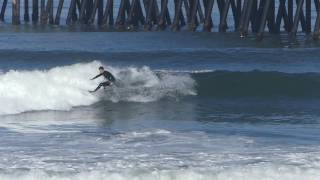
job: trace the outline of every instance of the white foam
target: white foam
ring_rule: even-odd
[[[258,180],[256,179],[263,180],[317,180],[320,176],[320,171],[317,169],[303,169],[289,166],[285,167],[277,166],[273,167],[267,166],[266,167],[260,166],[258,167],[247,167],[236,169],[223,169],[218,170],[217,168],[209,169],[211,168],[198,170],[196,169],[166,170],[130,170],[123,172],[109,172],[106,170],[83,172],[72,174],[49,174],[43,171],[34,170],[29,172],[8,174],[0,174],[0,180],[7,180],[17,179],[22,180]]]
[[[93,62],[86,64],[75,64],[70,66],[58,67],[48,70],[20,71],[12,70],[1,75],[0,76],[0,114],[14,114],[27,111],[40,110],[69,110],[75,106],[83,106],[92,104],[98,101],[98,98],[90,94],[87,90],[92,88],[95,84],[88,79],[91,75],[97,71],[96,67],[101,63],[97,62]]]
[[[154,129],[156,130],[141,132],[131,132],[119,135],[123,138],[130,138],[128,139],[136,138],[147,137],[153,135],[167,135],[171,134],[171,132],[163,129]]]
[[[108,88],[108,93],[103,93],[102,95],[104,99],[110,100],[114,102],[124,101],[143,102],[147,102],[156,101],[164,97],[175,97],[187,95],[196,95],[195,89],[194,87],[196,83],[189,74],[179,73],[169,73],[167,72],[157,73],[153,71],[148,67],[144,66],[146,67],[138,68],[133,67],[127,68],[115,68],[111,67],[110,70],[118,78],[117,86],[113,86],[113,88]]]
[[[138,68],[119,68],[107,67],[115,75],[118,80],[118,87],[109,88],[107,91],[101,91],[96,94],[91,94],[87,91],[94,89],[102,79],[98,79],[94,81],[88,80],[98,73],[97,68],[102,65],[99,61],[94,61],[90,63],[81,63],[68,66],[58,67],[48,70],[20,71],[12,70],[6,73],[0,74],[0,114],[14,114],[28,111],[49,110],[69,110],[73,107],[78,106],[86,106],[98,102],[102,98],[105,100],[110,100],[115,102],[122,101],[144,102],[155,101],[167,96],[173,96],[195,94],[193,87],[195,83],[191,77],[187,75],[176,75],[164,73],[159,76],[148,67]]]
[[[187,73],[198,74],[207,73],[211,73],[216,71],[218,70],[212,69],[204,69],[200,70],[157,70],[157,72],[164,72],[179,73]]]

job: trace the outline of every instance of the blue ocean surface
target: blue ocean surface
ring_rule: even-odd
[[[263,42],[257,42],[252,36],[241,40],[236,33],[225,34],[180,32],[176,33],[166,32],[21,32],[16,33],[2,32],[0,38],[0,179],[39,180],[83,180],[276,180],[317,180],[320,176],[320,52],[319,43],[308,37],[299,36],[293,42],[284,35],[274,36],[268,35]],[[118,79],[114,85],[94,93],[90,93],[103,79],[89,80],[97,74],[99,66],[103,66]]]

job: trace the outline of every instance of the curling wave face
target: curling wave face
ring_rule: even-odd
[[[120,101],[129,101],[142,102],[155,101],[167,96],[188,95],[195,94],[194,87],[195,81],[188,75],[178,75],[162,73],[158,75],[147,67],[140,68],[116,68],[110,67],[110,71],[118,78],[117,87],[107,88],[109,92],[103,91],[96,94],[90,94],[88,90],[94,89],[102,78],[95,81],[90,81],[89,78],[97,74],[97,68],[103,64],[97,61],[87,63],[82,63],[53,68],[48,70],[18,71],[13,70],[0,74],[0,107],[1,105],[0,114],[14,114],[28,111],[47,110],[69,110],[73,107],[78,106],[85,106],[93,104],[101,100],[110,100],[115,102]]]

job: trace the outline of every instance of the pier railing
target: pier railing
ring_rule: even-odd
[[[5,13],[7,8],[8,0],[3,0],[0,15],[0,20],[4,21],[6,16],[12,16],[12,24],[19,25],[22,20],[26,23],[60,25],[70,25],[74,24],[89,25],[96,25],[101,28],[112,27],[123,30],[134,29],[142,29],[146,31],[157,30],[164,30],[169,29],[173,31],[178,31],[183,28],[192,31],[217,31],[221,32],[238,31],[241,37],[245,37],[249,33],[256,34],[260,40],[266,31],[273,33],[287,32],[290,36],[294,36],[300,31],[318,38],[320,27],[320,0],[116,0],[69,0],[69,2],[62,0],[12,0],[12,13]],[[61,22],[61,16],[63,9],[65,12],[65,22]],[[23,19],[21,16],[21,11],[23,11]],[[213,18],[219,19],[213,22]]]

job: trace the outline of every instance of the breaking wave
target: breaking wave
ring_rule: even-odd
[[[98,79],[90,82],[90,78],[97,74],[97,68],[103,64],[97,60],[89,63],[81,63],[68,66],[57,67],[47,70],[40,70],[24,71],[12,70],[0,74],[0,114],[14,114],[28,111],[49,110],[69,110],[76,106],[87,106],[102,100],[106,100],[115,102],[122,101],[145,102],[156,101],[165,97],[177,97],[181,95],[195,95],[194,87],[195,83],[191,76],[186,74],[155,73],[147,67],[137,68],[132,67],[126,68],[107,67],[117,78],[117,85],[94,94],[89,93],[88,90],[93,90],[102,79]]]
[[[172,98],[176,99],[185,96],[196,95],[205,97],[208,96],[220,98],[231,97],[263,97],[267,98],[274,97],[315,98],[320,98],[320,73],[294,73],[255,71],[241,72],[205,70],[176,72],[170,71],[156,71],[152,70],[148,67],[115,67],[107,66],[107,69],[114,74],[117,80],[114,86],[108,87],[92,94],[87,91],[92,90],[104,79],[102,78],[92,81],[89,79],[97,74],[97,67],[104,65],[98,61],[94,61],[89,63],[80,63],[67,66],[61,66],[46,70],[36,70],[28,71],[12,70],[0,73],[0,114],[15,114],[28,111],[49,110],[69,110],[77,106],[87,106],[102,101],[117,102],[121,101],[130,102],[151,102],[166,98]]]

